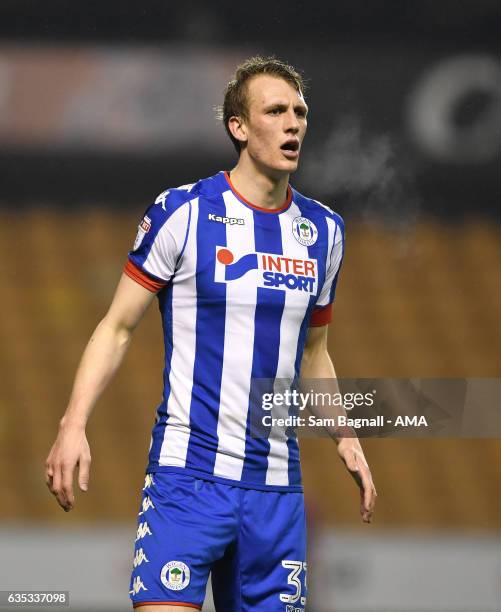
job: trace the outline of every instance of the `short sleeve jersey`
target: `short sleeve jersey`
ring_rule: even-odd
[[[328,324],[344,250],[344,225],[341,217],[326,206],[301,194],[289,186],[285,203],[280,209],[269,210],[254,206],[235,190],[227,173],[221,172],[194,184],[164,191],[147,210],[139,225],[137,237],[124,271],[137,282],[157,294],[163,324],[165,359],[163,400],[158,409],[150,447],[148,471],[183,471],[209,479],[257,489],[302,490],[298,443],[294,431],[269,428],[260,436],[253,435],[250,426],[252,383],[256,380],[292,380],[298,377],[308,326]]]

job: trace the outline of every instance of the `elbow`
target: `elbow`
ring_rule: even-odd
[[[106,330],[106,332],[112,334],[118,347],[127,346],[131,340],[134,327],[128,325],[124,322],[115,320],[107,314],[100,322],[98,325],[98,329]]]
[[[301,364],[301,370],[300,374],[302,378],[315,378],[320,376],[330,377],[331,363],[326,340],[322,337],[313,342],[306,343],[303,353]]]
[[[317,361],[320,354],[320,349],[316,346],[305,346],[303,353],[301,364],[301,377],[308,377],[311,372],[314,368],[314,365]]]

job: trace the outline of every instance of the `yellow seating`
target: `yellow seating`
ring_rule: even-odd
[[[139,214],[102,207],[73,211],[36,207],[27,213],[4,213],[0,230],[1,270],[0,365],[3,383],[0,398],[0,470],[3,486],[1,520],[58,520],[59,511],[42,482],[43,464],[68,398],[79,357],[95,325],[106,311],[134,237]],[[353,221],[347,224],[347,251],[339,282],[330,335],[330,350],[339,377],[493,377],[500,376],[501,332],[501,244],[498,227],[488,222],[464,223],[450,226],[426,221],[406,230],[390,230]],[[380,494],[376,520],[380,526],[403,526],[501,528],[501,503],[497,491],[501,461],[501,440],[440,440],[382,439],[363,441]],[[89,493],[77,495],[77,511],[66,518],[70,522],[104,519],[128,520],[135,517],[155,409],[161,397],[163,343],[158,312],[153,306],[135,334],[134,341],[119,374],[98,405],[88,428],[94,462]],[[301,440],[306,491],[313,515],[330,524],[358,524],[358,493],[337,459],[335,447],[330,440]]]

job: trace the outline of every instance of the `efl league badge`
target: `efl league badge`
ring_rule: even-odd
[[[149,231],[151,228],[151,220],[146,214],[138,226],[138,231],[133,248],[133,251],[137,250],[141,244],[144,237]]]
[[[317,241],[318,235],[318,231],[314,223],[309,219],[302,217],[296,217],[293,221],[292,228],[294,236],[299,243],[304,246],[312,246]]]
[[[187,565],[180,561],[171,561],[164,565],[161,571],[161,580],[164,586],[172,590],[178,591],[188,587],[190,580],[190,571]]]

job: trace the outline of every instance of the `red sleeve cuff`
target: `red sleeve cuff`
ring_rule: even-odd
[[[315,307],[312,314],[310,321],[310,327],[322,326],[326,325],[330,323],[332,318],[332,303],[331,303],[324,307]]]
[[[123,272],[132,279],[147,289],[152,292],[157,292],[166,286],[167,282],[162,282],[156,281],[147,275],[137,266],[129,259],[126,264],[124,268]]]

